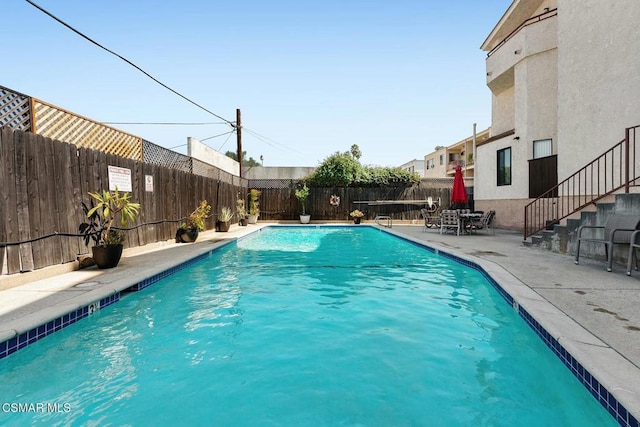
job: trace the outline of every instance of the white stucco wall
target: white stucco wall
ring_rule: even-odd
[[[554,153],[557,152],[558,112],[558,97],[557,64],[558,49],[551,49],[527,59],[527,86],[531,89],[527,101],[528,119],[526,141],[528,145],[529,159],[533,158],[533,140],[552,139]]]
[[[314,167],[253,167],[245,169],[244,173],[244,177],[250,179],[301,179],[312,174],[316,168]]]
[[[447,166],[447,155],[446,157],[447,149],[444,147],[436,151],[425,156],[425,164],[428,159],[434,159],[433,168],[425,169],[424,174],[424,178],[438,178],[446,176]],[[440,161],[440,157],[442,154],[444,157],[444,162],[441,166]]]
[[[512,80],[510,87],[497,94],[492,94],[492,124],[491,126],[493,135],[498,135],[504,132],[514,129],[515,125],[515,105],[514,103],[515,91]]]
[[[238,162],[223,154],[207,146],[196,139],[188,136],[188,141],[187,155],[216,167],[234,175],[239,176],[240,172],[239,162]]]
[[[557,77],[557,49],[552,49],[527,58],[516,66],[515,127],[515,135],[520,137],[519,143],[525,145],[526,149],[523,157],[517,159],[519,164],[528,169],[528,165],[522,161],[527,161],[533,158],[533,141],[543,139],[552,139],[554,152],[556,152],[558,144],[557,133],[558,90]],[[522,196],[528,197],[528,185]]]
[[[558,137],[560,144],[558,150],[558,167],[560,181],[624,138],[624,128],[640,124],[640,33],[639,28],[640,0],[618,0],[604,3],[600,0],[558,0],[559,17],[559,29],[558,38],[559,52],[558,62],[559,116]]]
[[[527,49],[525,45],[520,45],[521,52],[535,52],[531,55],[524,55],[513,67],[513,86],[492,97],[492,135],[498,135],[514,128],[515,133],[504,138],[477,147],[477,158],[475,199],[527,199],[529,190],[529,172],[528,161],[533,158],[533,140],[552,138],[555,151],[557,146],[557,93],[558,89],[557,78],[557,49],[540,50],[542,45],[538,43],[536,49]],[[512,150],[512,185],[497,186],[497,151],[510,146]],[[550,36],[544,35],[545,46],[549,47]],[[546,23],[545,28],[551,26]]]
[[[526,144],[520,143],[520,140],[514,140],[514,134],[498,140],[477,147],[477,154],[479,162],[476,166],[475,171],[475,181],[474,200],[491,199],[520,199],[528,196],[522,193],[525,186],[528,194],[528,168],[522,167],[522,162],[516,162],[516,160],[525,158],[527,149]],[[511,147],[511,185],[497,186],[497,153],[500,149]]]

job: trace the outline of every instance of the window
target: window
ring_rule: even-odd
[[[440,165],[444,165],[444,161],[445,155],[443,154],[441,154],[439,158],[439,163]]]
[[[497,186],[511,185],[511,147],[500,150],[497,151]]]
[[[435,165],[434,159],[428,159],[427,162],[426,168],[428,169],[432,169],[436,166]]]
[[[544,157],[552,156],[552,139],[545,139],[543,140],[533,140],[533,158],[536,159]]]

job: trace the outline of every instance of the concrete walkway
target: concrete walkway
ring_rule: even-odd
[[[387,231],[478,263],[525,309],[614,395],[636,419],[640,419],[640,272],[633,272],[631,277],[626,276],[624,266],[614,264],[614,272],[608,273],[603,262],[581,258],[581,265],[575,265],[572,257],[523,246],[521,234],[498,230],[495,235],[482,233],[458,236],[451,234],[440,235],[436,230],[423,231],[422,225],[395,225]],[[244,227],[232,226],[229,233],[205,232],[194,245],[164,242],[126,250],[119,266],[110,270],[91,269],[72,271],[75,263],[43,269],[35,272],[0,277],[0,342],[69,312],[94,302],[225,243],[254,231],[266,224]]]

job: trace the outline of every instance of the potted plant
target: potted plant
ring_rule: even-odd
[[[364,213],[359,210],[356,209],[350,213],[351,218],[352,217],[355,224],[360,224],[362,217],[364,217]]]
[[[233,218],[233,213],[230,207],[222,207],[221,212],[218,217],[217,226],[217,230],[221,232],[227,232],[229,231],[231,219]]]
[[[308,198],[310,191],[305,182],[302,188],[297,189],[295,192],[295,196],[300,204],[302,212],[300,215],[300,223],[304,224],[308,224],[310,221],[310,215],[306,214],[306,199]]]
[[[250,190],[249,195],[249,215],[247,220],[249,224],[256,224],[257,222],[260,210],[259,209],[259,201],[258,199],[261,193],[259,190],[254,188]]]
[[[236,214],[238,217],[239,225],[242,226],[246,226],[247,224],[247,214],[245,206],[245,202],[244,199],[243,199],[238,196],[238,198],[236,202]]]
[[[119,192],[117,188],[113,191],[91,192],[87,193],[92,197],[90,207],[83,202],[82,207],[88,221],[79,225],[79,230],[83,237],[85,245],[89,245],[90,240],[94,241],[92,252],[94,262],[100,268],[112,268],[117,266],[122,254],[125,235],[123,231],[112,228],[116,219],[120,216],[120,225],[125,228],[129,220],[135,221],[141,205],[130,200],[130,194],[126,192]]]
[[[208,216],[211,210],[211,207],[206,200],[202,200],[196,209],[188,216],[186,220],[182,222],[180,227],[177,231],[176,236],[176,243],[183,243],[196,242],[199,232],[205,229],[205,220]]]

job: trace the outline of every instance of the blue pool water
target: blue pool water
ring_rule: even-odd
[[[201,261],[0,361],[0,393],[3,403],[42,403],[56,406],[57,411],[0,411],[0,424],[21,426],[39,422],[48,425],[152,425],[161,421],[163,425],[281,426],[467,426],[471,425],[566,426],[604,426],[616,424],[479,272],[376,229],[365,227],[279,227],[267,229],[216,251]]]

